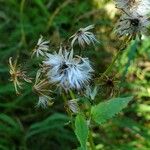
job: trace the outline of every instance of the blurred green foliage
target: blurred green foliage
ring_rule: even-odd
[[[106,68],[111,62],[112,56],[115,55],[121,41],[118,40],[113,33],[114,24],[118,18],[118,14],[114,15],[112,1],[96,0],[12,0],[0,0],[0,79],[0,108],[1,112],[0,117],[0,150],[70,150],[75,148],[79,145],[76,136],[67,125],[69,119],[66,115],[62,101],[56,93],[53,106],[47,109],[38,109],[34,107],[38,99],[38,97],[32,93],[31,87],[26,84],[22,95],[18,96],[16,95],[12,84],[9,80],[8,59],[11,56],[19,55],[19,60],[25,67],[30,68],[29,75],[31,76],[36,72],[38,67],[36,62],[40,60],[34,60],[28,59],[33,48],[41,34],[51,41],[51,51],[57,50],[53,47],[59,47],[59,43],[67,38],[79,28],[81,27],[85,27],[90,24],[96,24],[95,32],[101,43],[94,48],[92,46],[83,52],[90,58],[96,71],[95,76],[97,77],[100,73],[104,72]],[[150,38],[145,38],[142,43],[138,44],[136,50],[132,45],[127,48],[117,62],[110,76],[114,76],[117,80],[122,81],[121,85],[114,84],[113,86],[107,85],[102,86],[99,95],[95,101],[99,101],[110,96],[110,93],[115,95],[116,89],[119,88],[120,95],[134,95],[134,100],[127,109],[116,118],[98,127],[93,126],[95,143],[98,150],[148,150],[150,147],[150,86],[149,82],[150,80]]]

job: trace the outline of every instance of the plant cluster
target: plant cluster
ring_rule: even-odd
[[[88,46],[92,45],[96,47],[96,46],[101,44],[92,31],[90,31],[94,29],[94,25],[90,25],[84,28],[80,28],[77,32],[61,43],[59,45],[59,49],[52,53],[51,51],[51,47],[49,47],[49,41],[44,39],[41,35],[30,56],[31,58],[36,57],[39,61],[40,59],[39,68],[36,73],[32,78],[27,75],[27,69],[24,69],[21,65],[17,63],[17,59],[13,61],[12,57],[9,58],[9,62],[11,79],[14,85],[16,92],[16,94],[20,95],[20,91],[23,87],[25,82],[32,83],[33,92],[37,94],[39,98],[36,106],[44,108],[51,107],[55,104],[55,93],[59,93],[67,113],[70,118],[68,124],[74,131],[80,143],[80,148],[78,149],[84,150],[89,149],[96,150],[93,139],[93,133],[92,129],[95,125],[104,123],[109,119],[119,113],[122,109],[126,107],[133,97],[119,97],[119,88],[121,88],[121,83],[119,83],[115,80],[115,76],[109,76],[115,63],[124,51],[127,46],[131,43],[132,49],[137,50],[138,44],[142,42],[142,40],[147,33],[149,25],[150,25],[149,10],[147,9],[150,5],[150,0],[114,0],[116,7],[120,12],[121,16],[116,25],[114,30],[117,37],[121,38],[122,42],[120,48],[117,53],[112,62],[108,67],[105,72],[95,77],[94,72],[94,65],[91,60],[84,55],[84,52]],[[101,102],[97,99],[99,95],[101,86],[111,88],[107,97],[108,99]]]

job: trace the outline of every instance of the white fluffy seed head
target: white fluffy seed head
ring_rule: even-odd
[[[58,53],[50,54],[47,55],[48,57],[46,61],[44,61],[44,64],[48,65],[49,67],[48,73],[47,73],[49,80],[51,83],[55,83],[60,87],[64,88],[65,90],[74,89],[79,90],[83,88],[88,84],[90,79],[91,79],[92,73],[94,71],[91,66],[88,58],[83,58],[78,56],[74,57],[73,56],[73,51],[72,49],[69,53],[67,50],[62,51],[62,49],[61,47]]]

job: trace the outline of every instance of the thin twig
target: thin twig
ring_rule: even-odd
[[[25,0],[22,0],[20,6],[20,16],[21,30],[21,45],[22,43],[26,45],[26,38],[24,29],[23,18],[23,14],[25,2]]]
[[[73,1],[71,0],[67,0],[59,6],[50,17],[49,16],[48,23],[46,29],[46,31],[50,28],[54,19],[59,12],[70,3]]]
[[[112,69],[116,61],[119,57],[122,51],[120,49],[118,52],[114,57],[112,62],[105,71],[104,74],[103,72],[99,79],[100,82],[102,78],[103,80],[103,77],[107,75]]]

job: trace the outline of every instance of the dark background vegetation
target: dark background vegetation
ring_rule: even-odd
[[[91,46],[84,51],[84,55],[88,56],[90,60],[91,60],[96,71],[95,75],[97,78],[100,73],[104,72],[107,67],[111,62],[113,55],[115,55],[121,41],[113,34],[114,25],[119,15],[114,6],[112,1],[106,0],[0,0],[0,113],[0,150],[68,150],[75,149],[79,144],[73,131],[67,126],[68,118],[63,106],[63,102],[58,95],[55,95],[54,104],[53,106],[46,109],[39,109],[35,108],[38,98],[32,91],[30,85],[25,85],[25,88],[20,96],[16,95],[12,84],[9,80],[8,58],[19,56],[19,61],[29,70],[27,75],[31,76],[36,73],[38,67],[36,59],[30,60],[30,54],[32,49],[35,45],[40,35],[42,35],[50,41],[50,51],[57,50],[60,42],[71,36],[78,28],[87,26],[91,24],[96,24],[95,32],[100,42],[100,44],[95,47]],[[124,51],[121,57],[114,66],[113,71],[109,74],[109,78],[114,77],[115,83],[113,86],[109,85],[104,85],[100,88],[98,100],[102,101],[114,95],[118,95],[118,90],[121,95],[134,95],[134,99],[130,105],[119,115],[101,126],[93,128],[94,132],[94,138],[96,146],[98,150],[148,150],[150,147],[150,66],[149,58],[150,60],[150,38],[145,38],[142,43],[138,45],[138,49],[135,50],[130,46]],[[117,83],[118,83],[124,75],[125,79],[120,87]]]

